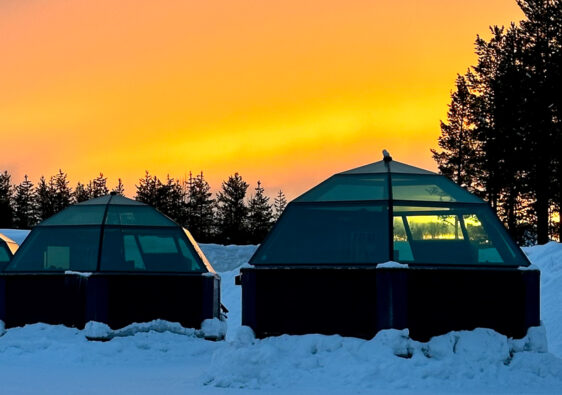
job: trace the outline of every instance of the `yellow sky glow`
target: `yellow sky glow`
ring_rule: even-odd
[[[475,0],[470,3],[446,0],[363,1],[303,0],[266,1],[212,0],[208,1],[86,0],[8,0],[0,3],[0,135],[3,141],[0,169],[11,172],[16,183],[27,173],[35,183],[41,175],[52,176],[60,167],[69,174],[73,186],[78,180],[85,182],[104,172],[112,187],[121,176],[130,197],[145,169],[163,178],[168,174],[177,178],[203,170],[215,191],[230,174],[238,172],[253,185],[259,178],[271,195],[281,187],[291,199],[336,172],[379,160],[385,147],[397,160],[435,170],[429,149],[436,146],[440,119],[444,119],[456,75],[474,62],[473,43],[477,33],[486,35],[490,24],[505,24],[523,18],[514,0]]]

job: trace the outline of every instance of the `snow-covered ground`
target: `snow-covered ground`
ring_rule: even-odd
[[[209,394],[274,393],[327,393],[331,394],[362,393],[528,393],[562,393],[562,244],[552,243],[545,246],[533,247],[525,249],[532,262],[541,269],[542,327],[532,328],[526,338],[514,341],[487,329],[451,333],[434,338],[426,344],[408,339],[407,331],[383,331],[370,341],[323,335],[287,336],[256,340],[248,328],[240,326],[240,287],[234,286],[234,276],[255,250],[253,246],[233,246],[201,245],[203,250],[222,278],[222,302],[230,309],[226,341],[215,342],[203,340],[195,331],[164,322],[131,326],[129,330],[134,335],[115,338],[107,342],[93,342],[85,339],[86,332],[60,326],[37,324],[7,330],[0,339],[0,393],[12,394],[29,393],[77,394],[100,393],[200,393]]]

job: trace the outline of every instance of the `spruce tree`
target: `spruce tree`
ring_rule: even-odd
[[[533,207],[536,217],[538,243],[543,244],[549,240],[549,210],[561,189],[559,180],[562,169],[560,163],[562,156],[562,99],[560,94],[562,87],[562,0],[520,0],[517,2],[527,18],[521,22],[521,33],[524,40],[523,60],[529,88],[525,103],[529,136],[528,143],[530,168],[528,174],[528,179],[534,202]]]
[[[90,198],[95,198],[107,195],[109,191],[107,187],[107,178],[102,175],[104,174],[100,172],[99,176],[94,179],[89,183],[87,188]]]
[[[118,178],[118,184],[110,191],[123,196],[124,196],[125,189],[121,178]]]
[[[247,241],[247,214],[248,210],[244,202],[245,197],[248,185],[237,172],[234,175],[229,177],[227,181],[222,183],[222,188],[217,195],[217,221],[219,242],[223,244],[245,244]]]
[[[9,228],[13,226],[13,217],[14,213],[12,205],[13,190],[10,182],[11,176],[6,170],[4,173],[0,173],[0,228]]]
[[[14,225],[20,229],[29,229],[37,224],[39,219],[35,191],[32,183],[26,174],[23,181],[15,187],[14,204]]]
[[[287,204],[287,201],[285,196],[282,190],[279,190],[279,191],[276,197],[275,197],[273,209],[273,220],[276,221],[278,220],[285,208]]]
[[[38,212],[40,220],[44,220],[50,217],[55,213],[54,200],[54,195],[55,193],[53,183],[53,178],[48,183],[43,175],[41,177],[36,188],[37,204]]]
[[[135,185],[136,189],[137,189],[135,199],[150,205],[156,208],[158,201],[158,190],[162,184],[157,176],[150,176],[149,172],[145,170],[145,177],[140,179],[139,180],[139,185]]]
[[[73,194],[73,198],[76,203],[78,203],[89,200],[90,198],[90,193],[88,187],[80,182],[78,182],[74,190]]]
[[[72,201],[72,191],[69,185],[69,181],[67,180],[67,176],[60,168],[59,171],[55,176],[51,177],[50,184],[52,185],[53,197],[53,205],[54,213],[61,211],[70,205]]]
[[[255,194],[250,199],[248,205],[248,222],[249,242],[252,244],[257,244],[261,243],[272,226],[273,216],[272,208],[269,202],[269,197],[265,196],[263,188],[259,180],[255,189]]]
[[[183,225],[185,222],[185,208],[183,192],[180,183],[168,175],[165,183],[160,183],[156,191],[156,202],[155,207],[173,220]]]
[[[457,75],[456,90],[452,95],[446,122],[441,121],[441,134],[438,139],[438,144],[443,151],[431,150],[434,159],[437,163],[441,173],[449,178],[459,185],[474,192],[477,182],[478,168],[479,142],[475,135],[474,116],[474,95],[470,92],[467,80],[464,76]]]
[[[215,202],[210,191],[210,186],[204,178],[203,171],[199,175],[193,178],[191,174],[188,182],[187,216],[187,225],[194,238],[202,242],[208,242],[212,241],[213,232],[215,220],[213,207],[214,209]]]

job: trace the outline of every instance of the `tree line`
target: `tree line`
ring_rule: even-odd
[[[562,240],[560,221],[562,193],[562,0],[517,0],[525,16],[521,22],[505,27],[491,26],[492,37],[487,41],[478,35],[475,43],[476,63],[465,74],[457,76],[455,89],[452,93],[446,122],[441,122],[441,134],[438,140],[440,150],[431,150],[441,172],[457,183],[487,200],[514,237],[521,243],[537,242],[542,245],[552,238]]]
[[[147,171],[136,187],[135,199],[153,206],[179,224],[188,228],[198,242],[229,244],[256,244],[260,243],[284,210],[287,201],[281,189],[271,203],[265,192],[260,180],[248,197],[249,185],[237,172],[222,183],[221,188],[213,197],[210,186],[204,177],[203,172],[195,176],[190,173],[189,180],[183,181],[169,177],[162,181]],[[10,228],[29,229],[72,204],[103,196],[113,192],[123,195],[125,191],[121,178],[113,189],[109,189],[106,177],[102,174],[85,184],[78,182],[72,190],[66,173],[60,171],[48,179],[42,176],[36,186],[26,175],[20,184],[12,185],[11,176],[7,170],[0,174],[0,228]]]

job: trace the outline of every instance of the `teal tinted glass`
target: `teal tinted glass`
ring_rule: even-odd
[[[7,267],[5,271],[62,272],[68,270],[88,272],[96,270],[100,233],[100,227],[90,226],[92,227],[38,227],[33,230]]]
[[[9,262],[12,256],[10,251],[7,245],[1,239],[0,241],[0,263],[5,263]]]
[[[117,205],[109,205],[108,208],[106,220],[106,225],[137,226],[157,226],[178,227],[175,223],[151,207],[142,205],[137,206]]]
[[[391,178],[392,182],[392,192],[394,200],[428,201],[433,202],[453,202],[476,203],[482,203],[482,200],[463,189],[445,177],[437,175],[416,175],[392,174]]]
[[[475,265],[526,266],[528,263],[517,246],[511,241],[505,229],[489,209],[485,205],[471,206],[461,206],[453,204],[449,207],[418,207],[395,205],[393,211],[394,217],[393,228],[394,260],[401,262],[411,264]]]
[[[388,261],[389,257],[388,244],[388,215],[386,206],[371,204],[359,203],[343,204],[339,203],[321,204],[297,204],[291,203],[287,208],[265,242],[251,259],[251,264],[289,264],[293,265],[304,264],[371,264]]]
[[[299,202],[330,201],[354,201],[377,200],[383,200],[388,199],[388,188],[387,175],[382,174],[376,175],[368,175],[360,174],[358,175],[335,175],[299,197],[294,201]]]
[[[101,225],[106,205],[75,205],[67,208],[42,222],[39,226],[68,225]]]
[[[105,227],[100,266],[100,271],[167,272],[207,272],[203,264],[188,243],[182,229],[178,227],[174,228],[159,228],[145,229]]]

